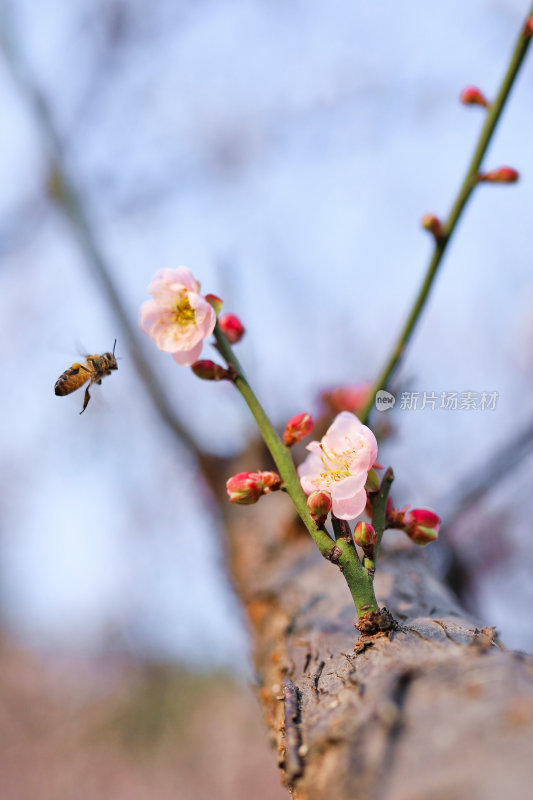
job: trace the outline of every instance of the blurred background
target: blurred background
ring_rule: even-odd
[[[248,329],[238,353],[266,410],[278,424],[299,411],[318,412],[321,391],[374,379],[384,363],[425,272],[433,243],[418,223],[425,212],[446,216],[465,173],[485,112],[459,105],[458,94],[467,83],[480,86],[490,99],[498,87],[529,4],[526,0],[454,0],[437,6],[414,0],[399,12],[397,3],[239,0],[79,0],[67,4],[54,0],[0,0],[1,39],[0,80],[0,344],[2,351],[0,551],[3,696],[0,711],[9,734],[0,755],[10,798],[34,797],[37,789],[22,767],[28,758],[50,776],[40,797],[129,797],[283,797],[249,684],[253,676],[245,620],[226,574],[219,512],[198,471],[195,449],[224,457],[239,452],[255,431],[248,412],[231,386],[204,384],[162,352],[138,330],[138,311],[155,270],[185,265]],[[481,186],[466,210],[404,363],[394,391],[498,393],[494,410],[401,409],[386,412],[393,431],[380,452],[380,462],[394,464],[396,502],[432,506],[448,524],[433,561],[475,615],[498,628],[507,647],[533,650],[533,541],[530,534],[533,419],[531,368],[533,357],[531,218],[533,203],[533,63],[528,59],[519,76],[483,167],[514,166],[522,175],[516,186]],[[93,390],[91,403],[80,418],[84,390],[63,398],[54,396],[54,381],[81,353],[110,351],[116,338],[120,370]],[[225,764],[219,776],[205,764]]]

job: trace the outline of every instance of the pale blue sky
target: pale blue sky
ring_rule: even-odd
[[[2,1],[0,9],[12,8],[12,30],[50,104],[64,139],[67,158],[133,321],[156,269],[185,265],[243,319],[249,333],[239,350],[256,389],[274,420],[314,407],[316,393],[325,386],[369,379],[378,372],[419,284],[430,254],[430,240],[418,223],[425,211],[445,215],[459,186],[480,129],[483,111],[458,104],[460,88],[474,82],[491,97],[498,85],[528,3],[515,0],[430,3],[414,0],[400,11],[397,3],[239,0],[154,3],[114,2]],[[92,650],[109,645],[196,660],[209,648],[214,663],[243,664],[248,650],[241,615],[223,573],[215,509],[206,509],[194,475],[147,402],[104,296],[62,219],[47,204],[43,190],[46,166],[34,125],[4,64],[0,61],[0,93],[4,112],[0,135],[0,284],[3,396],[1,469],[5,490],[0,508],[2,600],[6,624],[31,643]],[[394,464],[401,502],[434,505],[531,414],[532,306],[531,258],[533,64],[525,64],[487,158],[487,168],[509,163],[523,174],[519,185],[482,187],[467,209],[405,363],[403,373],[414,391],[499,391],[496,412],[396,412],[397,434],[384,459]],[[173,397],[176,408],[206,446],[220,454],[239,447],[254,428],[230,386],[203,385],[140,334],[139,342]],[[489,624],[497,623],[512,646],[533,647],[530,617],[509,631],[493,591],[524,607],[533,564],[533,549],[526,535],[514,539],[512,568],[487,572],[478,589]],[[96,352],[110,349],[116,336],[119,371],[94,390],[89,410],[80,418],[82,397],[55,398],[52,385],[82,348]],[[504,485],[497,506],[516,507],[523,500]],[[193,548],[180,549],[180,529],[195,530]],[[195,567],[199,553],[208,551],[202,574]],[[512,531],[522,530],[522,519],[512,511]],[[520,479],[532,472],[526,461]]]

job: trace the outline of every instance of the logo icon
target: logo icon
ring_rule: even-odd
[[[378,411],[387,411],[393,408],[396,401],[395,396],[388,392],[384,390],[379,390],[376,394],[375,401],[375,405]]]

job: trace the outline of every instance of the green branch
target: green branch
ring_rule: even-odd
[[[446,249],[451,239],[463,211],[477,183],[476,178],[483,159],[508,97],[531,41],[531,36],[525,35],[523,24],[508,67],[496,97],[489,109],[475,150],[463,182],[444,227],[444,234],[436,240],[434,250],[425,277],[403,328],[382,371],[376,381],[361,416],[362,421],[367,421],[373,406],[377,391],[385,389],[398,366],[425,305]],[[528,18],[533,14],[533,5],[529,11]]]
[[[233,382],[243,397],[255,419],[267,447],[275,463],[284,484],[284,488],[291,498],[299,515],[323,556],[331,560],[335,545],[325,530],[317,527],[310,515],[307,505],[307,498],[301,487],[289,448],[284,445],[246,379],[243,369],[217,322],[214,333],[218,349],[228,365],[235,369],[236,375]]]
[[[374,548],[374,555],[373,560],[374,564],[374,568],[377,561],[378,554],[384,532],[386,528],[386,510],[387,502],[394,477],[393,469],[390,466],[385,472],[382,479],[379,491],[373,498],[372,503],[372,525],[378,537],[378,541]]]
[[[337,541],[333,542],[326,530],[317,526],[311,517],[307,505],[307,498],[301,487],[299,478],[294,465],[290,449],[285,446],[274,428],[246,379],[243,369],[217,323],[214,333],[218,349],[229,367],[233,367],[236,374],[234,383],[246,402],[255,419],[284,484],[284,488],[291,498],[299,515],[322,555],[341,569],[350,591],[359,617],[370,610],[378,610],[372,578],[360,563],[348,523],[333,519]]]

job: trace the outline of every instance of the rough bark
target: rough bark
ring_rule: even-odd
[[[284,782],[297,800],[424,800],[499,800],[530,796],[533,769],[533,659],[507,650],[496,640],[492,630],[469,618],[442,584],[430,574],[422,549],[412,546],[382,555],[376,580],[377,600],[391,611],[399,626],[390,635],[380,634],[363,643],[354,626],[354,610],[344,580],[333,565],[323,560],[305,534],[295,532],[290,505],[277,498],[265,498],[257,506],[232,508],[228,515],[230,561],[237,589],[247,609],[254,641],[255,662],[266,721],[276,744]]]

